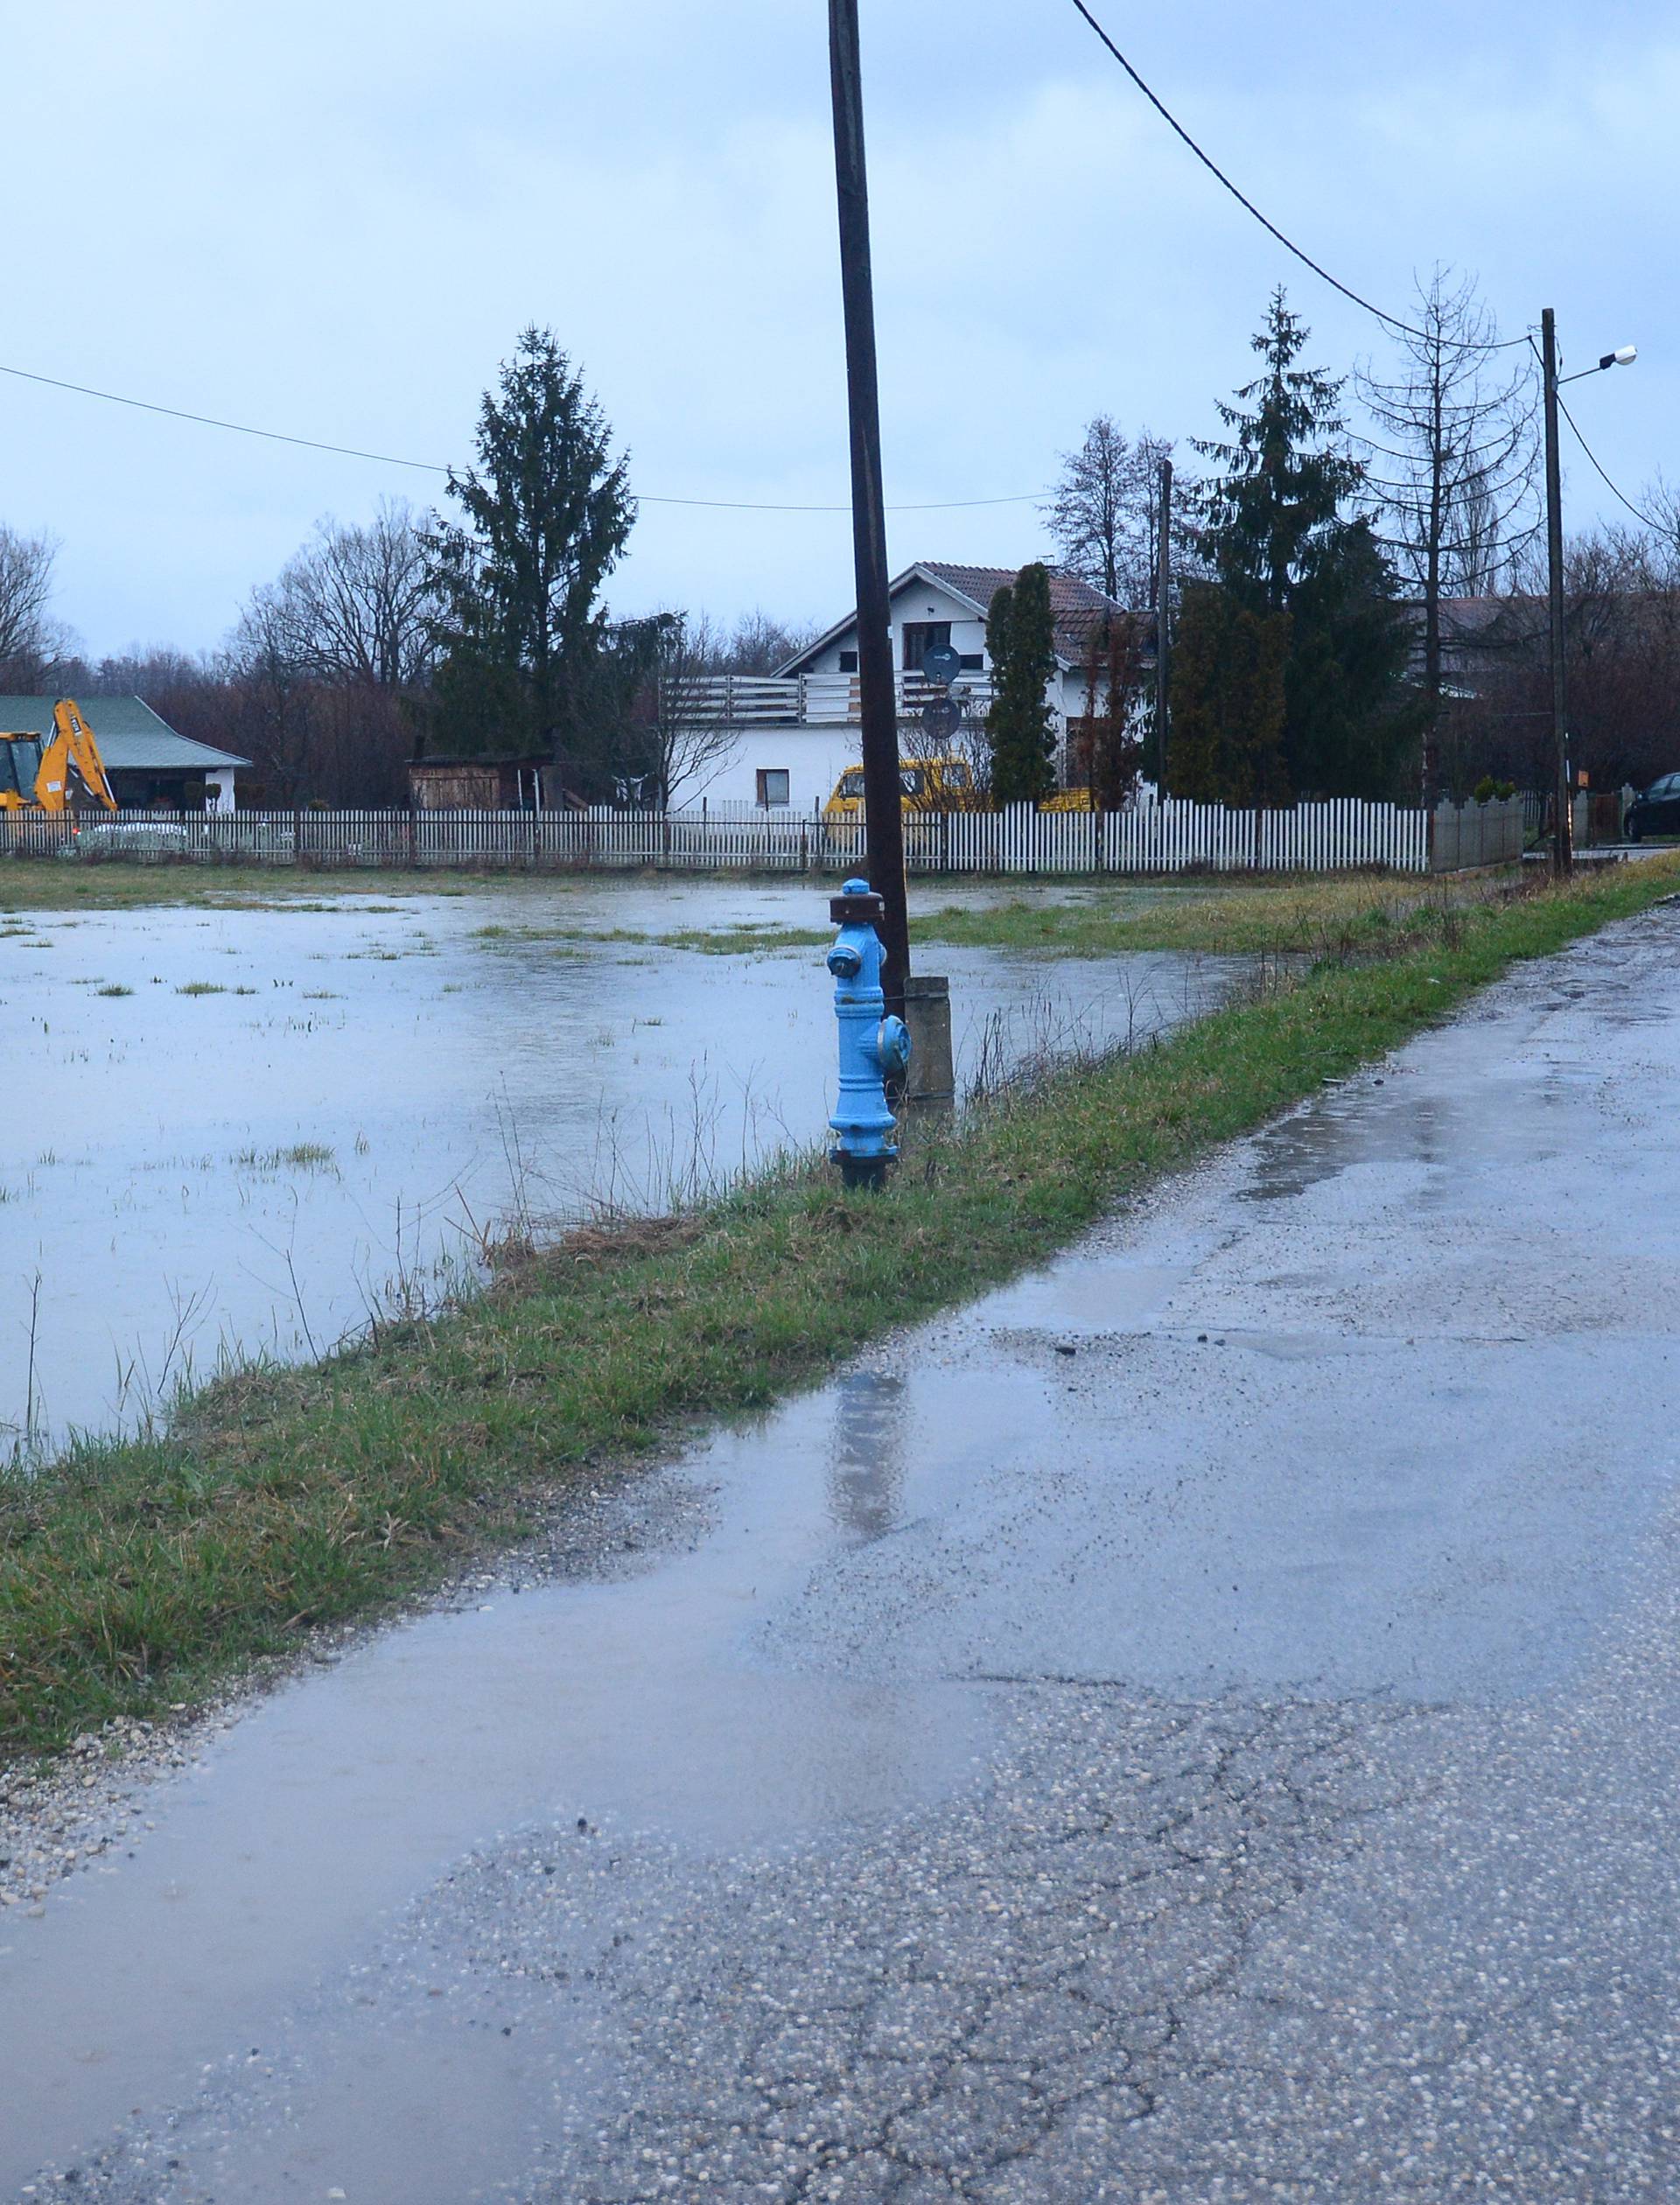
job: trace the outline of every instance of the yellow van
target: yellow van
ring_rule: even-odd
[[[922,760],[901,762],[902,811],[907,823],[920,815],[995,809],[990,799],[978,793],[970,761],[959,757],[942,756]],[[855,827],[864,810],[864,769],[860,765],[845,768],[823,808],[823,819],[831,847],[842,852],[857,847],[859,838]],[[1058,790],[1039,808],[1045,812],[1088,812],[1096,808],[1090,789],[1083,787]],[[906,826],[904,846],[911,854],[926,854],[935,849],[937,830],[931,820],[919,830],[913,823]]]
[[[901,807],[905,814],[968,809],[974,807],[975,789],[970,765],[965,758],[943,756],[922,760],[900,762]],[[862,765],[845,768],[823,808],[823,818],[830,825],[859,819],[864,809],[864,777]]]

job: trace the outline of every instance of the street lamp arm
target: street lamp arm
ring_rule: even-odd
[[[1617,366],[1632,364],[1637,357],[1637,348],[1632,345],[1621,346],[1600,357],[1594,366],[1571,375],[1558,379],[1558,388]]]

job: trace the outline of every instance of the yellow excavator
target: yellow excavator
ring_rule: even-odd
[[[74,699],[65,698],[55,703],[52,735],[0,732],[0,813],[55,814],[118,809],[94,734]]]

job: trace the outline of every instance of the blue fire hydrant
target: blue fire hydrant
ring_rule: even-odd
[[[830,1160],[839,1165],[845,1186],[879,1186],[898,1154],[895,1118],[886,1099],[886,1081],[901,1077],[910,1060],[910,1035],[901,1018],[886,1016],[881,973],[886,951],[874,925],[883,912],[882,900],[862,878],[845,880],[840,895],[830,900],[830,917],[840,930],[825,962],[835,978],[835,1010],[838,1024],[839,1094],[830,1124],[836,1137]]]

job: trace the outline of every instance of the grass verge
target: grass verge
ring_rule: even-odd
[[[684,1218],[579,1233],[510,1267],[494,1289],[456,1315],[400,1330],[312,1368],[245,1375],[211,1386],[164,1434],[139,1442],[82,1445],[43,1471],[0,1478],[0,1755],[50,1748],[111,1717],[187,1701],[250,1658],[286,1651],[307,1626],[368,1613],[436,1581],[466,1550],[513,1540],[579,1466],[656,1447],[687,1419],[760,1406],[889,1328],[951,1305],[1049,1254],[1127,1194],[1404,1041],[1508,966],[1649,906],[1680,879],[1680,860],[1665,859],[1536,892],[1462,906],[1426,901],[1384,933],[1382,954],[1327,956],[1275,994],[1227,1009],[1138,1055],[1069,1068],[920,1148],[884,1196],[844,1195],[818,1173],[772,1177]]]

